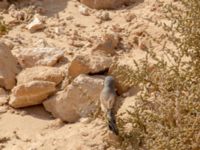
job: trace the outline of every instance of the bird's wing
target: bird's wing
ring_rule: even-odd
[[[115,101],[115,95],[114,94],[110,94],[108,98],[105,103],[105,107],[109,110],[112,109]]]
[[[114,104],[116,95],[113,93],[108,92],[106,91],[102,91],[102,93],[100,95],[100,99],[102,110],[108,110],[112,109],[112,108]]]

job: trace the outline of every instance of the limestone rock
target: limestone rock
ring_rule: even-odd
[[[130,0],[79,0],[80,2],[86,5],[91,8],[98,9],[114,9],[119,7],[123,5],[128,3]]]
[[[54,96],[47,100],[43,102],[43,104],[46,110],[52,113],[54,117],[62,119],[64,121],[70,122],[74,122],[78,121],[81,117],[87,117],[91,112],[95,112],[99,106],[99,96],[101,91],[103,87],[103,81],[104,80],[99,77],[92,77],[85,75],[80,75],[76,78],[75,78],[73,82],[64,90],[60,92],[59,92]]]
[[[16,59],[12,54],[8,47],[4,43],[0,42],[0,86],[5,87],[7,89],[12,89],[14,87],[15,83],[15,77],[16,75],[19,71],[17,67],[17,61]]]
[[[32,33],[33,33],[44,28],[45,26],[42,20],[37,16],[35,16],[33,20],[30,24],[28,24],[26,28]]]
[[[58,68],[45,66],[35,66],[37,67],[27,68],[21,72],[20,73],[17,77],[17,83],[18,85],[30,82],[31,81],[37,80],[46,81],[54,82],[56,85],[60,83],[63,79],[63,75],[62,71]]]
[[[73,78],[74,78],[81,74],[96,73],[103,71],[109,68],[112,62],[112,59],[110,57],[94,55],[90,56],[82,54],[76,56],[75,57],[72,61],[69,67],[68,72],[69,76]]]
[[[31,67],[36,66],[52,66],[56,64],[59,59],[63,56],[63,51],[59,49],[51,47],[38,47],[34,48],[26,48],[18,50],[14,50],[13,52],[16,57],[17,57],[18,61],[23,68]]]
[[[55,84],[55,83],[47,81],[39,81],[35,80],[37,81],[32,81],[28,83],[18,85],[12,89],[12,92],[9,103],[12,107],[17,108],[25,107],[35,105],[40,104],[51,94],[56,91]]]
[[[116,49],[119,43],[119,37],[118,35],[113,33],[108,33],[110,34],[105,34],[102,38],[95,46],[92,51],[94,52],[96,51],[100,51],[104,53],[105,54],[111,54],[111,55],[115,54],[115,47]]]
[[[7,103],[8,98],[8,94],[6,92],[3,88],[0,88],[0,106],[6,103]]]

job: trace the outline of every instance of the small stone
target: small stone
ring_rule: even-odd
[[[26,28],[32,33],[33,33],[44,28],[45,26],[41,19],[39,17],[35,16],[33,20],[30,24],[28,24]]]
[[[102,11],[103,12],[98,12],[96,16],[98,16],[96,17],[103,21],[107,21],[110,20],[110,16],[108,12]]]
[[[81,5],[79,7],[79,11],[82,15],[87,16],[89,16],[89,9]]]
[[[96,51],[100,51],[106,54],[109,54],[114,55],[115,53],[115,47],[116,49],[118,45],[120,40],[118,34],[113,33],[110,33],[103,35],[102,39],[97,42],[92,51],[94,52]]]
[[[129,14],[126,14],[125,18],[127,22],[131,22],[135,17],[136,19],[136,15],[132,13],[127,13]]]

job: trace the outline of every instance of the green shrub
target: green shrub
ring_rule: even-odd
[[[177,48],[173,49],[163,48],[163,52],[165,53],[165,57],[161,59],[157,54],[152,51],[147,51],[147,60],[143,64],[147,66],[149,63],[148,59],[154,59],[156,63],[154,65],[156,69],[151,72],[146,71],[146,75],[142,74],[138,80],[140,87],[140,91],[137,96],[137,102],[135,106],[131,107],[131,111],[126,112],[130,116],[125,119],[122,117],[118,119],[118,123],[120,130],[120,134],[122,141],[122,146],[127,148],[131,146],[135,149],[160,150],[200,150],[200,16],[200,1],[196,0],[179,0],[178,3],[168,4],[163,6],[167,19],[171,20],[171,25],[162,24],[163,28],[169,34],[165,35],[169,42],[171,42]],[[126,124],[131,124],[132,128],[131,132],[126,132],[125,129]],[[137,68],[142,72],[141,70],[146,68]]]

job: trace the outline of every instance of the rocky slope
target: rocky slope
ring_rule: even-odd
[[[0,40],[0,139],[0,149],[11,150],[37,150],[35,149],[46,150],[101,150],[108,149],[112,150],[119,149],[117,137],[108,132],[105,121],[102,119],[102,115],[97,115],[99,107],[99,94],[102,88],[103,80],[106,74],[111,74],[116,78],[118,94],[119,93],[117,110],[120,106],[120,111],[125,111],[129,105],[134,104],[134,92],[131,92],[130,87],[121,83],[124,79],[119,76],[116,68],[111,65],[117,62],[120,65],[126,65],[134,69],[132,59],[140,59],[144,57],[144,51],[150,47],[149,41],[147,33],[155,37],[160,37],[162,32],[149,21],[150,18],[158,21],[162,21],[162,15],[160,9],[160,5],[154,0],[136,0],[132,1],[108,0],[103,1],[97,0],[59,0],[55,1],[51,0],[38,0],[24,1],[8,5],[7,1],[0,1],[0,9],[7,9],[0,12],[3,19],[10,28],[8,33],[2,36]],[[159,50],[159,45],[153,45],[158,47]]]

